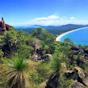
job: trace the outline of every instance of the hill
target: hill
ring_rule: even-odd
[[[68,25],[55,26],[45,26],[39,25],[25,26],[17,26],[15,27],[17,30],[24,31],[31,33],[33,29],[41,27],[42,28],[44,28],[49,32],[56,35],[66,32],[72,30],[83,27],[87,27],[88,25],[84,25],[70,24],[66,24]]]
[[[54,35],[50,33],[46,30],[41,28],[38,28],[32,31],[31,34],[26,33],[17,31],[13,28],[11,29],[13,30],[7,31],[6,30],[5,34],[0,36],[0,88],[88,88],[88,46],[79,46],[75,45],[72,41],[65,40],[63,43],[54,41],[55,37]]]

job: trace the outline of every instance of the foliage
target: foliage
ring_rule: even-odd
[[[74,66],[78,66],[83,69],[87,76],[88,74],[88,63],[86,55],[88,50],[88,47],[74,45],[74,43],[68,39],[66,39],[63,43],[61,42],[56,42],[55,40],[55,36],[44,29],[42,28],[38,28],[33,30],[32,34],[25,33],[23,32],[17,31],[13,28],[10,29],[12,30],[4,32],[4,35],[0,35],[0,73],[0,82],[2,86],[5,84],[5,87],[7,84],[7,88],[25,88],[27,84],[27,88],[39,88],[39,85],[48,81],[51,75],[51,74],[58,75],[58,86],[61,88],[69,88],[74,82],[74,80],[66,78],[64,74],[65,74],[65,72],[74,68]],[[35,51],[39,49],[42,50],[43,54],[42,55],[39,53],[38,57],[42,56],[41,57],[41,59],[45,59],[42,57],[48,55],[49,57],[47,61],[41,60],[36,61],[38,62],[33,61],[33,55],[37,53],[37,52]],[[72,47],[77,47],[78,51],[77,49],[74,53],[74,50],[72,50]],[[5,73],[4,75],[1,73]],[[45,88],[45,86],[42,87]],[[6,82],[4,81],[7,80]],[[9,74],[6,74],[7,73]]]
[[[42,28],[37,28],[36,30],[34,29],[32,33],[32,36],[37,38],[43,41],[47,44],[49,44],[54,41],[54,37],[55,39],[54,35],[49,33],[49,32]]]
[[[27,67],[28,67],[27,64],[26,60],[21,58],[13,58],[15,59],[8,60],[4,60],[4,64],[6,65],[8,69],[7,74],[8,74],[7,77],[7,83],[6,88],[25,88],[25,79],[26,81],[25,75]]]

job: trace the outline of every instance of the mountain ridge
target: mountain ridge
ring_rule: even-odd
[[[62,25],[54,26],[52,25],[48,26],[36,25],[22,26],[17,26],[15,28],[20,31],[30,32],[29,33],[34,29],[39,28],[43,28],[47,30],[51,33],[55,34],[55,35],[63,33],[68,31],[78,29],[76,28],[88,27],[88,25],[84,25],[76,24],[65,24],[67,25]]]

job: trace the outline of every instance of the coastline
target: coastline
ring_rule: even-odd
[[[73,30],[60,34],[57,38],[56,36],[56,41],[61,41],[61,38],[66,35],[73,32],[81,30],[85,28],[88,28],[88,27],[83,27],[81,28],[80,28]]]

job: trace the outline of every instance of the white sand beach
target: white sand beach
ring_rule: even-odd
[[[74,30],[69,31],[62,34],[57,37],[56,36],[56,41],[61,41],[61,38],[66,35],[73,32],[78,31],[82,29],[84,29],[84,26],[83,28],[79,28]],[[85,26],[85,28],[86,28],[86,27]]]

